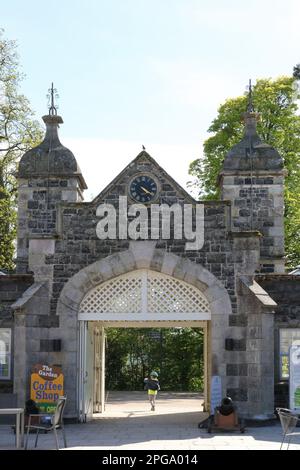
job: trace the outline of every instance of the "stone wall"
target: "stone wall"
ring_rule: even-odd
[[[261,256],[260,269],[261,273],[284,272],[284,264],[283,260],[284,250],[284,238],[283,215],[284,206],[283,197],[283,175],[278,175],[266,174],[253,177],[238,175],[240,176],[223,176],[222,189],[222,199],[229,200],[232,202],[232,230],[237,231],[258,230],[262,235],[260,242],[260,252]]]
[[[12,328],[12,341],[13,343],[14,331],[14,322],[13,313],[11,307],[12,305],[23,293],[33,282],[33,275],[0,275],[0,328]],[[5,381],[0,380],[0,393],[12,392],[13,388],[13,380]],[[12,344],[12,352],[14,348],[14,344]],[[13,360],[12,365],[13,367]],[[13,376],[13,369],[12,374]]]
[[[77,201],[78,197],[78,183],[77,178],[68,178],[64,177],[58,178],[42,178],[34,177],[30,179],[19,179],[18,202],[18,240],[17,271],[25,274],[28,270],[28,258],[29,240],[31,237],[56,236],[57,220],[57,205],[62,201]]]
[[[244,413],[256,419],[261,419],[262,415],[272,417],[274,410],[273,396],[272,392],[274,385],[274,347],[273,343],[274,313],[275,304],[261,287],[250,277],[241,276],[238,281],[238,310],[243,322],[244,328],[240,332],[240,340],[236,345],[237,354],[233,355],[227,351],[227,368],[235,371],[234,377],[231,377],[229,382],[228,393],[233,399],[243,401],[243,409]]]

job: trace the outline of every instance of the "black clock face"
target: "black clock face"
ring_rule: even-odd
[[[154,179],[150,177],[145,175],[141,175],[136,177],[131,181],[129,189],[130,196],[136,201],[140,203],[144,203],[149,202],[155,199],[158,191],[157,185]]]

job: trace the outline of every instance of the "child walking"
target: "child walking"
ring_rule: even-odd
[[[157,393],[160,389],[160,385],[158,379],[158,375],[155,371],[151,371],[150,378],[147,378],[144,380],[145,384],[145,389],[148,390],[148,396],[151,407],[151,411],[155,411],[155,402],[157,394]]]

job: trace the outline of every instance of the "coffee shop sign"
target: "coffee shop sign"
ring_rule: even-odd
[[[31,399],[35,401],[41,410],[48,412],[53,411],[58,398],[64,394],[63,387],[63,382],[64,378],[61,367],[42,364],[37,364],[32,368],[31,379]]]

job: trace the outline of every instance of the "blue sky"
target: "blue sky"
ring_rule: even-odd
[[[2,2],[0,24],[7,38],[18,40],[21,65],[26,77],[22,84],[22,90],[29,99],[38,118],[47,112],[47,90],[53,80],[59,92],[59,112],[65,121],[60,130],[61,141],[75,153],[89,187],[87,199],[96,194],[141,151],[141,145],[176,179],[184,186],[188,178],[188,164],[202,154],[202,143],[207,136],[206,132],[220,105],[226,98],[243,94],[249,78],[275,77],[292,73],[293,66],[300,61],[300,30],[299,26],[300,4],[297,0],[209,0],[51,0],[44,2],[36,0]]]

